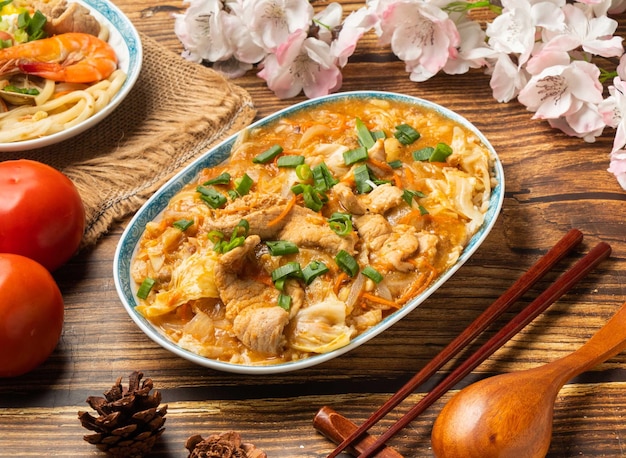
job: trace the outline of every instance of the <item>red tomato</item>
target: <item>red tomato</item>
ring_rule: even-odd
[[[55,348],[61,335],[64,313],[64,306],[62,296],[56,283],[49,271],[40,264],[23,256],[12,254],[0,254],[0,377],[9,377],[21,375],[32,370],[46,360]]]
[[[51,271],[65,263],[78,249],[85,228],[85,210],[79,194],[71,180],[58,170],[39,162],[28,160],[0,161],[0,253],[10,253],[19,254],[35,260]]]

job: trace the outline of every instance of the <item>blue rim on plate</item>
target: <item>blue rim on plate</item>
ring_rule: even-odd
[[[246,374],[269,374],[293,371],[316,365],[344,354],[368,341],[394,324],[413,310],[433,293],[453,275],[472,255],[486,238],[493,227],[503,204],[504,194],[504,172],[499,158],[493,147],[479,130],[463,117],[439,105],[419,98],[395,93],[376,91],[354,91],[334,94],[302,102],[277,112],[250,125],[248,129],[268,124],[279,118],[334,100],[350,98],[374,98],[405,102],[431,109],[465,127],[474,133],[493,155],[494,161],[494,173],[497,183],[492,192],[483,224],[470,240],[456,263],[443,273],[423,292],[375,326],[356,337],[346,346],[328,353],[315,355],[302,360],[267,366],[241,365],[218,361],[195,354],[178,346],[163,335],[145,318],[135,310],[136,303],[135,298],[136,287],[131,278],[130,266],[138,243],[147,223],[158,217],[173,196],[196,177],[202,169],[218,165],[229,157],[232,146],[239,134],[235,134],[205,153],[163,185],[137,212],[124,231],[116,249],[114,260],[114,280],[118,294],[129,316],[144,333],[156,343],[177,355],[200,365],[222,371]]]
[[[119,8],[107,0],[68,0],[85,6],[100,23],[108,26],[110,34],[109,42],[116,52],[119,62],[119,68],[125,71],[127,75],[125,82],[106,107],[86,120],[66,130],[36,139],[6,143],[0,143],[0,152],[6,152],[23,151],[51,145],[68,139],[94,126],[113,112],[116,107],[124,100],[136,82],[141,71],[143,56],[143,49],[139,35],[132,23]]]

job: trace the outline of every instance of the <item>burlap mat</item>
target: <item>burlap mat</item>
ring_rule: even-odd
[[[210,147],[246,126],[252,121],[256,113],[249,95],[245,90],[231,83],[213,70],[188,61],[176,54],[161,47],[147,35],[141,33],[144,55],[142,69],[135,85],[127,97],[112,114],[91,129],[76,137],[49,147],[18,153],[0,153],[0,160],[26,158],[44,162],[62,171],[74,182],[80,193],[86,208],[86,227],[82,248],[94,244],[113,222],[133,213],[170,177]]]

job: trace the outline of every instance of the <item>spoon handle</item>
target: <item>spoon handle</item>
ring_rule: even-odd
[[[575,376],[616,355],[626,348],[626,303],[624,303],[608,322],[580,348],[569,355],[550,363],[560,372],[563,383]]]

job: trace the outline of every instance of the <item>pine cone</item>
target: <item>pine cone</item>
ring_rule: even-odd
[[[78,411],[78,416],[83,427],[97,433],[83,436],[86,441],[97,446],[101,450],[115,457],[140,457],[149,453],[156,441],[164,431],[165,416],[167,409],[167,404],[158,410],[162,395],[157,391],[150,395],[154,383],[149,377],[139,385],[144,373],[135,371],[129,377],[128,389],[124,389],[121,384],[122,377],[118,378],[114,386],[108,391],[104,393],[104,398],[96,396],[89,396],[86,401],[100,416],[96,418],[87,412]]]
[[[248,443],[243,443],[239,434],[235,432],[231,431],[226,433],[210,435],[206,440],[199,435],[190,436],[187,440],[185,446],[189,452],[188,458],[267,458],[267,456],[263,451]]]

